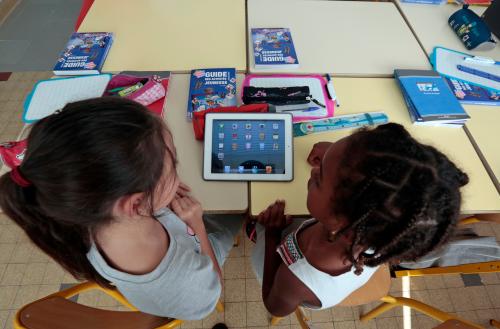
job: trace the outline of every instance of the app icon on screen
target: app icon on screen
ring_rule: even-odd
[[[250,134],[246,134],[245,137],[246,140],[251,140],[252,139],[252,135]]]
[[[280,139],[279,138],[279,134],[278,133],[274,133],[272,137],[273,139],[274,140]]]
[[[225,165],[227,166],[224,166],[224,172],[226,173],[230,173],[231,171],[231,167],[229,165]]]
[[[232,143],[232,150],[235,151],[237,150],[238,146],[238,144],[236,143]]]
[[[260,123],[259,126],[261,129],[265,129],[265,125],[266,127],[265,123]]]
[[[252,173],[257,173],[258,171],[258,167],[257,166],[253,166],[252,169]]]
[[[224,153],[220,152],[218,154],[218,158],[219,160],[223,160],[224,158]]]
[[[219,133],[218,135],[219,139],[224,139],[224,133]]]
[[[248,149],[246,150],[251,149],[251,143],[247,142],[245,145],[245,148]]]
[[[259,132],[259,138],[260,140],[264,140],[265,138],[265,133],[261,132],[260,134]]]
[[[237,133],[233,133],[232,136],[233,139],[237,139],[238,135]]]
[[[259,148],[260,150],[264,150],[265,146],[265,143],[259,143]]]
[[[232,125],[232,129],[234,130],[238,129],[238,124],[234,123]]]
[[[247,123],[245,126],[246,129],[248,130],[252,128],[252,127],[251,123]]]
[[[278,150],[279,148],[279,144],[278,143],[274,143],[273,146],[273,150]]]
[[[267,174],[271,174],[272,172],[272,166],[267,166],[266,165],[265,170]]]
[[[219,123],[219,128],[222,129],[224,128],[224,124],[223,123]]]
[[[244,171],[244,166],[239,166],[238,168],[238,172],[241,173],[245,172]]]
[[[224,145],[223,143],[219,143],[218,146],[219,149],[223,149]]]
[[[279,124],[277,123],[273,123],[272,127],[273,127],[274,130],[278,130],[279,128]]]

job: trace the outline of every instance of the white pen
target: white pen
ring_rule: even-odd
[[[327,84],[326,86],[329,93],[333,101],[334,100],[336,102],[336,106],[340,108],[340,104],[336,94],[335,90],[333,86],[333,83],[329,74],[326,74]]]

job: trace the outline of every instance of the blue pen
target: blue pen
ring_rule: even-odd
[[[498,82],[500,82],[500,76],[486,72],[473,68],[461,65],[457,65],[457,69],[463,72],[478,76],[486,79]]]

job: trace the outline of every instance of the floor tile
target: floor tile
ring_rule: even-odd
[[[62,280],[65,274],[63,270],[60,265],[59,265],[54,262],[49,262],[47,265],[46,271],[43,279],[43,283],[46,284],[58,284],[62,283]]]
[[[500,308],[500,284],[498,285],[493,285],[487,286],[487,293],[490,299],[491,303],[494,308]]]
[[[330,309],[326,309],[324,310],[315,310],[311,311],[311,319],[313,323],[330,322],[334,321],[333,320],[332,315],[332,310]]]
[[[12,309],[12,305],[16,297],[19,286],[0,286],[0,310],[8,310]]]
[[[224,279],[225,295],[225,301],[228,302],[239,302],[244,301],[246,300],[245,289],[246,291],[245,284],[245,279],[226,279],[225,281]]]
[[[486,309],[493,308],[493,306],[488,298],[486,298],[487,294],[487,289],[483,286],[476,286],[474,287],[466,287],[465,290],[467,294],[467,296],[472,307],[472,308],[469,309]]]
[[[13,309],[18,309],[23,306],[30,303],[30,302],[35,301],[38,297],[39,285],[24,285],[19,287],[18,291],[13,304]]]
[[[392,318],[377,318],[375,319],[378,328],[389,329],[399,329],[399,325],[397,319],[394,317],[390,317]]]
[[[355,328],[358,329],[377,329],[377,324],[375,319],[372,319],[372,320],[364,322],[359,321],[361,320],[356,320],[355,323]]]
[[[23,277],[21,283],[23,285],[38,284],[42,284],[42,283],[45,273],[47,265],[46,263],[28,263]]]
[[[240,257],[236,258],[228,258],[225,263],[224,266],[224,275],[225,279],[244,279],[245,277],[245,258],[243,257]]]
[[[243,302],[238,302],[234,303],[225,303],[225,323],[229,328],[238,327],[246,327],[246,320],[247,316],[246,311],[247,303]]]
[[[443,277],[439,275],[433,275],[429,276],[425,276],[424,279],[427,289],[441,289],[446,288],[446,286],[444,282]]]
[[[15,264],[9,263],[5,271],[1,283],[0,281],[0,285],[17,285],[21,284],[22,279],[27,266],[27,264]]]
[[[264,305],[262,301],[257,302],[246,302],[246,310],[247,314],[246,323],[247,326],[263,326],[270,325],[270,319],[271,317]]]
[[[214,310],[210,315],[202,320],[202,327],[205,328],[212,328],[215,324],[224,322],[224,313],[220,313],[216,311],[218,310]]]
[[[332,320],[336,322],[339,321],[355,320],[353,312],[351,307],[340,306],[336,306],[331,309],[332,313]]]
[[[245,279],[246,289],[246,300],[249,301],[258,301],[262,300],[262,294],[261,287],[257,280],[253,278],[247,279],[249,278]]]

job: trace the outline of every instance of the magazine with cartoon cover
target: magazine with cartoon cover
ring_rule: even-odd
[[[59,75],[76,75],[99,74],[113,41],[113,33],[107,32],[91,32],[79,33],[73,33],[65,48],[60,54],[56,64],[53,70],[54,74]]]
[[[490,90],[474,85],[472,85],[464,81],[450,78],[445,78],[453,93],[461,104],[466,104],[485,105],[500,106],[500,93]]]
[[[187,116],[190,121],[192,118],[192,112],[201,111],[214,108],[232,106],[236,106],[236,70],[233,68],[217,68],[215,69],[197,69],[191,71],[189,96],[187,110]]]
[[[288,28],[252,28],[251,30],[253,45],[253,49],[255,64],[255,68],[298,67],[299,63],[290,31]]]

